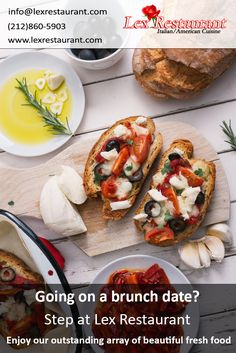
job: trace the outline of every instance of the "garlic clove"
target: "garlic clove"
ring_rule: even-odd
[[[51,104],[55,102],[56,100],[56,96],[52,93],[51,92],[47,93],[44,97],[43,96],[42,103],[47,104]]]
[[[222,262],[222,261],[224,258],[225,254],[225,250],[223,242],[218,238],[214,236],[206,236],[203,242],[207,248],[211,259],[215,260],[217,262]]]
[[[51,229],[57,233],[66,236],[70,236],[86,232],[87,229],[83,221],[76,208],[71,204],[63,193],[60,189],[58,185],[56,176],[50,178],[43,188],[41,193],[40,200],[40,209],[41,215],[45,224]]]
[[[198,250],[198,247],[196,243],[192,242],[193,243],[187,243],[180,247],[178,251],[181,259],[187,266],[194,269],[198,269],[202,268],[201,261],[200,263],[200,258]]]
[[[68,166],[61,166],[62,171],[61,174],[57,176],[57,181],[58,185],[61,190],[65,195],[72,203],[80,205],[84,203],[87,199],[87,196],[85,192],[83,184],[83,180],[79,174],[72,168]]]
[[[200,260],[200,262],[202,267],[206,268],[210,267],[211,263],[211,259],[209,253],[209,252],[204,243],[201,241],[202,242],[197,242],[198,249]]]
[[[52,75],[47,78],[47,82],[48,86],[50,89],[50,90],[54,91],[60,87],[65,80],[65,77],[61,75]]]
[[[62,112],[63,106],[63,102],[55,102],[57,103],[53,103],[50,107],[51,112],[56,115],[60,115]]]
[[[37,79],[35,83],[36,87],[40,90],[44,90],[43,89],[45,86],[46,82],[45,78],[41,78]]]
[[[62,102],[64,103],[68,98],[68,97],[67,93],[65,89],[64,89],[58,93],[57,96],[57,100]]]
[[[227,224],[223,223],[219,223],[211,226],[207,228],[206,234],[210,236],[214,236],[226,243],[232,244],[232,234],[230,228]]]

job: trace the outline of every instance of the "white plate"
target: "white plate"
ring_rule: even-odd
[[[186,291],[186,285],[188,285],[189,291],[193,290],[189,281],[181,271],[171,264],[159,258],[151,256],[145,255],[134,255],[121,258],[110,263],[106,266],[100,271],[92,282],[87,291],[91,290],[91,285],[97,284],[102,286],[107,283],[110,275],[117,270],[126,268],[129,269],[147,269],[154,264],[158,264],[162,268],[163,268],[171,283],[175,285],[183,285],[183,291]],[[198,332],[200,319],[199,308],[198,304],[189,303],[184,313],[190,315],[193,319],[190,326],[184,326],[184,332],[185,336],[189,336],[195,338]],[[96,303],[90,303],[89,306],[81,306],[80,311],[83,316],[87,313],[92,316],[94,312],[96,307]],[[192,346],[190,345],[182,345],[180,353],[188,353]],[[90,326],[85,326],[84,330],[87,337],[93,335],[92,330]],[[97,353],[102,353],[104,352],[98,345],[93,345],[92,348]],[[181,289],[181,286],[177,288]]]
[[[38,51],[33,51],[12,56],[0,63],[0,70],[1,74],[0,79],[0,87],[11,77],[21,72],[32,69],[41,69],[50,70],[61,74],[66,78],[66,82],[72,94],[72,111],[69,123],[72,133],[75,133],[81,122],[84,113],[85,103],[85,97],[82,84],[79,78],[73,69],[67,63],[53,55]],[[48,141],[40,144],[23,144],[12,140],[1,131],[0,132],[0,148],[12,154],[19,156],[30,157],[44,155],[57,149],[66,143],[72,136],[64,136],[62,135],[54,137]]]

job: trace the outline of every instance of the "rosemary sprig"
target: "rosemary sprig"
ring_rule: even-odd
[[[231,119],[228,124],[226,121],[223,121],[221,127],[223,131],[227,137],[228,139],[224,141],[227,143],[231,145],[232,150],[236,150],[236,136],[232,128]]]
[[[16,80],[18,84],[19,85],[15,88],[19,90],[24,94],[27,104],[23,104],[23,105],[28,106],[30,106],[36,109],[38,113],[43,119],[45,123],[44,127],[45,126],[48,127],[51,132],[56,135],[61,135],[59,134],[68,135],[72,135],[68,122],[68,119],[66,119],[66,125],[59,119],[57,114],[54,114],[48,110],[48,108],[44,106],[41,102],[42,101],[37,100],[37,91],[33,95],[29,90],[29,88],[25,77],[21,81],[17,79]]]

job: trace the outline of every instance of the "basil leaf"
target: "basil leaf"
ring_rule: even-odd
[[[166,211],[165,215],[164,220],[167,222],[173,219],[173,217],[170,213],[169,211]]]
[[[198,168],[194,173],[198,176],[203,177],[204,175],[203,170],[200,168]]]
[[[171,167],[170,162],[166,162],[164,165],[164,166],[161,171],[162,175],[164,175],[164,174],[172,172],[172,168]]]

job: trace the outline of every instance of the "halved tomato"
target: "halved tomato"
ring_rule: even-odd
[[[175,213],[177,217],[178,216],[180,215],[180,211],[179,204],[176,193],[175,192],[172,187],[168,188],[163,188],[162,193],[164,196],[168,198],[168,200],[172,202],[175,209]]]
[[[191,166],[188,160],[181,158],[173,160],[170,163],[171,169],[173,173],[177,173],[178,172],[180,167],[191,168]]]
[[[117,158],[114,163],[114,164],[112,168],[112,173],[117,176],[118,176],[122,173],[123,169],[124,166],[129,157],[130,154],[129,149],[126,145],[125,147],[121,149]]]
[[[168,227],[164,227],[160,229],[156,228],[150,231],[145,234],[145,240],[153,244],[159,244],[164,241],[167,240],[173,240],[174,238],[174,232]]]
[[[116,198],[117,185],[116,184],[116,177],[114,176],[110,176],[109,178],[101,183],[101,189],[102,195],[106,198],[111,199],[111,200]]]
[[[197,187],[202,185],[204,181],[204,179],[200,177],[193,172],[189,169],[187,168],[181,167],[180,166],[179,171],[188,181],[189,186],[193,187]]]
[[[132,151],[135,156],[137,160],[137,162],[142,163],[147,159],[150,149],[151,144],[152,142],[152,138],[150,134],[146,135],[140,135],[136,137],[135,138],[133,142]]]

